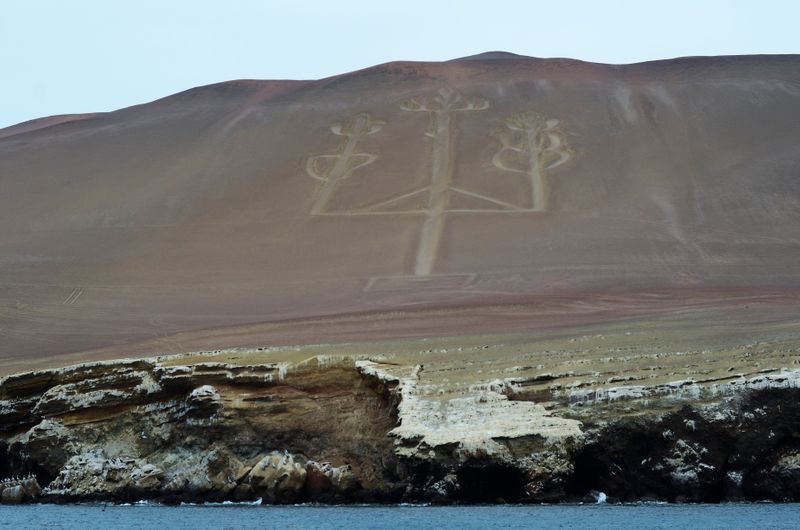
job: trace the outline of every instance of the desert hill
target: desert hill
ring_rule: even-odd
[[[528,331],[684,312],[754,308],[755,314],[737,318],[776,321],[796,315],[800,286],[800,56],[697,57],[619,66],[491,53],[440,63],[396,62],[317,81],[232,81],[198,88],[116,112],[42,119],[0,130],[0,371],[92,359],[250,345],[314,343],[487,332]]]

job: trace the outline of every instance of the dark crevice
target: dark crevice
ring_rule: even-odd
[[[460,486],[460,496],[462,501],[474,503],[515,502],[522,499],[526,496],[525,488],[526,480],[525,474],[517,467],[502,463],[476,461],[466,462],[457,472],[458,482]]]

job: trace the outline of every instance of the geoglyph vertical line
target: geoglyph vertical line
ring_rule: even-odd
[[[498,169],[528,175],[531,194],[530,202],[532,211],[547,212],[549,193],[545,171],[565,163],[572,155],[566,143],[564,135],[559,126],[560,122],[556,119],[544,119],[534,112],[525,112],[511,116],[505,120],[504,127],[495,133],[502,146],[492,158],[493,165]]]
[[[401,104],[403,110],[414,112],[428,112],[431,118],[431,130],[425,134],[433,141],[430,168],[430,183],[426,216],[421,231],[414,272],[415,276],[425,276],[431,274],[436,260],[444,229],[445,215],[449,207],[453,176],[454,152],[452,142],[452,112],[486,110],[489,106],[489,102],[482,98],[463,96],[452,89],[441,88],[436,96],[424,96],[416,97]]]
[[[337,153],[314,155],[308,158],[306,165],[306,171],[312,177],[322,182],[316,193],[315,199],[310,211],[311,215],[317,215],[325,212],[328,203],[335,192],[340,182],[350,177],[356,169],[370,164],[377,159],[377,155],[370,153],[357,152],[358,144],[364,137],[378,132],[385,123],[374,119],[367,113],[362,113],[342,123],[336,123],[331,126],[331,130],[334,134],[345,137]]]

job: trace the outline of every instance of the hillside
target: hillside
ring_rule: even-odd
[[[327,342],[539,330],[728,305],[756,299],[790,312],[798,305],[800,258],[800,60],[797,56],[699,57],[621,66],[525,57],[496,52],[440,63],[394,62],[318,81],[233,81],[197,88],[153,102],[109,113],[38,120],[0,131],[0,357],[4,372],[95,359],[220,347]]]

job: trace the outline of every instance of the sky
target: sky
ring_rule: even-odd
[[[800,1],[778,0],[608,0],[446,1],[426,0],[293,0],[0,0],[0,128],[47,115],[108,111],[160,98],[196,86],[233,79],[317,79],[394,60],[440,61],[495,50],[539,57],[564,57],[618,64],[694,55],[800,53]]]

